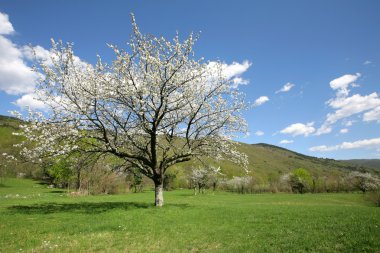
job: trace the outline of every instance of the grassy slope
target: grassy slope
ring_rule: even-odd
[[[275,177],[282,174],[287,173],[294,169],[301,168],[307,169],[312,175],[321,177],[322,176],[337,176],[348,173],[348,171],[358,169],[358,166],[344,161],[339,161],[331,159],[327,159],[312,157],[308,156],[275,146],[266,144],[249,144],[241,143],[239,149],[241,151],[247,154],[249,158],[249,169],[254,177],[261,179],[265,181],[270,177]],[[229,162],[224,161],[220,163],[215,163],[215,165],[220,166],[225,174],[230,177],[233,175],[244,175],[244,170]],[[191,163],[185,163],[178,166],[179,168],[189,166],[191,166]],[[374,170],[364,167],[364,169],[375,172]]]
[[[19,148],[14,147],[13,145],[22,141],[24,137],[12,135],[12,133],[19,131],[19,127],[20,121],[14,118],[10,117],[2,116],[0,114],[0,178],[6,176],[15,176],[16,172],[20,172],[24,173],[28,175],[37,171],[37,165],[31,163],[27,163],[19,161],[20,162],[12,162],[12,160],[7,159],[1,154],[5,153],[10,154],[16,156],[19,152]]]
[[[153,192],[125,195],[103,196],[71,197],[30,180],[6,179],[5,186],[0,188],[0,252],[7,252],[138,252],[377,252],[380,248],[380,210],[363,202],[361,194],[278,194],[242,195],[227,193],[219,193],[193,196],[191,191],[174,191],[165,193],[166,206],[162,208],[155,208],[151,205],[153,198]]]
[[[358,166],[363,166],[375,169],[380,170],[380,159],[353,159],[351,160],[345,160],[345,162],[350,162],[348,163],[356,164]]]

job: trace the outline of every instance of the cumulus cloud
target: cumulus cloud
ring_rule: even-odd
[[[291,89],[296,85],[289,82],[287,83],[279,90],[278,90],[275,92],[276,94],[282,92],[287,92],[291,90]]]
[[[364,112],[363,119],[365,121],[379,121],[378,112],[376,108],[380,107],[380,98],[376,92],[366,95],[356,94],[349,96],[350,91],[349,87],[353,87],[357,86],[354,82],[361,76],[360,73],[354,74],[356,75],[347,74],[335,79],[330,82],[330,87],[334,90],[336,90],[336,97],[326,102],[327,105],[335,111],[327,114],[325,122],[322,125],[316,132],[315,135],[319,135],[329,133],[332,131],[332,127],[337,121],[345,119],[350,117],[354,115],[362,115]],[[348,121],[346,126],[352,125],[352,121]]]
[[[236,77],[232,79],[234,86],[238,87],[236,86],[240,85],[245,85],[249,83],[249,81],[240,77]]]
[[[16,95],[33,91],[35,83],[38,78],[38,75],[32,71],[30,67],[24,62],[23,55],[20,49],[8,39],[5,37],[0,35],[0,90],[10,94]]]
[[[355,114],[358,114],[370,110],[377,108],[380,104],[380,99],[375,91],[374,93],[364,96],[357,94],[349,97],[339,98],[333,100],[328,103],[330,107],[331,107],[337,110],[333,113],[329,113],[326,120],[328,124],[332,124],[341,119],[349,117]]]
[[[14,31],[14,29],[12,25],[9,20],[9,16],[7,14],[3,13],[0,12],[0,35],[8,35],[13,33]]]
[[[356,73],[355,75],[349,74],[344,75],[331,81],[330,83],[330,87],[334,90],[340,90],[339,92],[343,93],[344,95],[348,91],[349,85],[354,83],[361,75],[360,73]]]
[[[293,140],[289,140],[283,139],[285,140],[281,140],[280,143],[281,144],[290,144],[294,142]]]
[[[340,132],[341,134],[345,134],[349,132],[349,129],[345,128],[341,129]]]
[[[376,149],[380,148],[380,138],[375,138],[371,139],[365,139],[352,142],[344,142],[338,145],[332,146],[320,145],[322,146],[317,146],[309,148],[309,150],[315,152],[315,151],[320,152],[325,152],[337,150],[358,149],[366,148],[367,149]]]
[[[50,51],[38,45],[33,47],[29,46],[23,46],[21,49],[23,55],[25,59],[27,59],[31,61],[37,60],[43,62],[43,63],[48,65],[52,65],[52,58],[51,60],[52,55]]]
[[[297,123],[290,125],[279,132],[285,134],[289,134],[293,136],[302,135],[307,136],[315,132],[315,128],[313,127],[314,123],[315,122],[310,122],[306,124],[301,123]]]
[[[37,109],[46,110],[46,106],[43,102],[36,99],[34,94],[32,93],[30,94],[26,94],[24,95],[20,98],[15,101],[14,104],[18,105],[20,108],[24,108],[28,107],[35,110]]]
[[[235,88],[239,85],[245,85],[249,83],[249,80],[242,78],[241,75],[248,70],[252,63],[247,60],[246,60],[241,63],[237,62],[232,62],[231,64],[223,63],[222,64],[222,73],[224,77],[230,80],[231,80]],[[218,63],[214,61],[210,61],[208,64],[208,68],[214,68]]]
[[[376,121],[380,123],[380,106],[377,107],[372,110],[365,113],[364,112],[363,119],[365,121]]]
[[[315,152],[324,152],[333,151],[338,149],[338,146],[333,146],[319,145],[321,146],[316,146],[309,148],[310,151]]]
[[[344,126],[348,127],[353,125],[354,121],[352,120],[348,120],[350,121],[346,121],[344,124]]]
[[[315,133],[315,135],[319,136],[320,135],[327,134],[331,132],[332,132],[332,128],[329,124],[325,123],[320,127],[319,127]]]
[[[368,65],[372,63],[371,61],[367,60],[362,64],[364,65]]]
[[[259,106],[267,102],[268,100],[269,102],[269,98],[266,96],[261,96],[257,99],[256,99],[253,105],[255,106]]]
[[[256,131],[255,134],[257,136],[263,136],[264,134],[264,132],[259,130],[260,131]]]
[[[0,12],[0,90],[8,94],[17,95],[21,95],[21,97],[12,103],[21,107],[27,106],[34,109],[44,109],[43,102],[35,100],[34,87],[41,75],[33,72],[30,66],[30,61],[37,60],[51,66],[52,62],[51,57],[53,56],[50,51],[38,45],[33,47],[16,45],[9,38],[15,31],[9,19],[8,15]],[[81,67],[85,67],[89,64],[85,62],[78,57],[74,55],[74,63]]]

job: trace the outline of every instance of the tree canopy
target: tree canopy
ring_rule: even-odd
[[[22,154],[33,159],[49,156],[61,156],[76,151],[111,155],[123,160],[125,168],[137,168],[140,172],[154,181],[156,188],[156,205],[163,206],[162,186],[166,170],[171,166],[195,158],[211,157],[217,159],[228,159],[243,166],[247,166],[247,157],[236,149],[237,142],[231,141],[237,134],[247,132],[246,124],[241,112],[249,107],[244,100],[244,94],[239,91],[223,73],[222,63],[216,62],[207,62],[194,56],[193,46],[198,37],[191,34],[187,39],[181,42],[178,34],[171,40],[141,33],[132,14],[133,33],[126,50],[113,45],[109,45],[116,57],[110,64],[104,63],[99,55],[96,65],[83,62],[73,53],[73,44],[53,41],[49,60],[41,61],[35,69],[42,77],[36,88],[36,98],[44,103],[47,108],[45,112],[29,112],[28,123],[22,126],[23,134],[27,137]],[[35,145],[26,145],[32,141]]]

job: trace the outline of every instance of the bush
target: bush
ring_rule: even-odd
[[[313,181],[311,176],[309,172],[307,170],[300,168],[299,169],[293,170],[293,171],[290,176],[289,181],[290,185],[292,189],[292,192],[298,192],[302,194],[308,191],[309,191]]]
[[[123,177],[118,176],[117,174],[98,165],[93,167],[93,168],[83,171],[81,175],[80,186],[79,192],[80,191],[86,194],[96,195],[97,194],[116,194],[121,187],[120,186],[125,183]]]
[[[348,176],[348,179],[354,188],[359,190],[363,192],[364,193],[370,191],[375,191],[379,189],[380,187],[380,179],[377,177],[367,172],[365,173],[357,171],[353,171],[355,172],[351,172]]]
[[[380,189],[376,189],[378,190],[371,191],[366,193],[365,198],[368,201],[374,204],[378,207],[380,207]]]

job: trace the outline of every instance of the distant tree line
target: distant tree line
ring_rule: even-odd
[[[167,191],[182,188],[193,189],[195,195],[220,190],[244,194],[269,192],[274,193],[280,192],[301,194],[308,193],[353,192],[362,192],[373,202],[380,206],[380,179],[377,175],[364,171],[349,171],[344,174],[319,175],[311,174],[306,168],[297,168],[288,173],[270,173],[263,179],[253,173],[241,176],[227,177],[222,171],[220,166],[204,165],[188,169],[188,174],[179,174],[174,171],[169,171],[164,177],[164,187]],[[113,194],[121,192],[139,192],[153,189],[151,182],[137,169],[125,169],[123,165],[106,157],[99,157],[77,153],[65,158],[45,161],[40,172],[35,172],[22,175],[45,180],[51,187],[66,188],[71,192],[81,195],[94,194]]]

